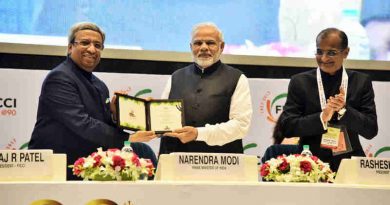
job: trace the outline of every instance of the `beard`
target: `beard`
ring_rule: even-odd
[[[200,66],[201,68],[205,68],[211,66],[213,63],[214,65],[214,59],[212,58],[203,59],[195,57],[194,60],[194,62]]]
[[[201,58],[196,55],[193,54],[193,61],[202,68],[206,68],[209,67],[215,63],[220,59],[221,52],[216,53],[213,57],[207,58]]]

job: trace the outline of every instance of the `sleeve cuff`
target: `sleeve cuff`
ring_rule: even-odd
[[[324,130],[327,130],[328,122],[324,122],[322,119],[323,112],[321,112],[320,115],[320,120],[322,124]]]
[[[346,111],[347,111],[345,107],[341,109],[338,113],[337,119],[340,120],[341,120],[341,118],[345,115]]]
[[[202,141],[206,142],[207,141],[206,128],[204,127],[197,127],[198,133],[198,135],[196,139],[194,140],[197,141]]]
[[[111,118],[113,123],[116,125],[117,123],[116,117],[112,114],[111,113]]]

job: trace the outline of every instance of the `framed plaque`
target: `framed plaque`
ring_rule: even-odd
[[[183,127],[184,121],[183,100],[179,99],[167,99],[147,100],[127,95],[121,94],[116,94],[117,98],[116,102],[117,114],[117,123],[119,127],[126,129],[135,131],[142,130],[144,131],[149,130],[155,131],[158,134],[169,132],[179,128]]]

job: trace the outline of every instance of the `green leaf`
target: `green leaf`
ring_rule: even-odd
[[[283,93],[275,97],[271,104],[271,107],[273,107],[273,104],[278,100],[282,98],[287,97],[287,93]]]
[[[150,93],[153,91],[150,89],[145,89],[138,91],[135,95],[135,97],[137,97],[144,94]]]
[[[22,144],[19,149],[20,150],[25,149],[29,148],[28,147],[29,142],[25,142],[27,143]]]
[[[256,143],[251,143],[246,145],[243,147],[243,149],[244,151],[248,149],[254,148],[258,146],[257,145]]]
[[[390,151],[390,147],[388,146],[387,146],[380,148],[374,155],[374,157],[376,157],[380,154],[384,152]]]

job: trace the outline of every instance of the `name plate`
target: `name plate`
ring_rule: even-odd
[[[160,155],[160,158],[156,174],[156,180],[191,181],[258,181],[257,157],[240,154],[202,153],[174,153],[167,155]]]
[[[42,180],[51,179],[53,175],[53,171],[52,158],[53,154],[52,150],[0,150],[0,180]]]
[[[390,158],[378,158],[356,157],[352,157],[352,159],[343,159],[337,174],[335,183],[347,183],[360,184],[383,185],[390,185]]]

